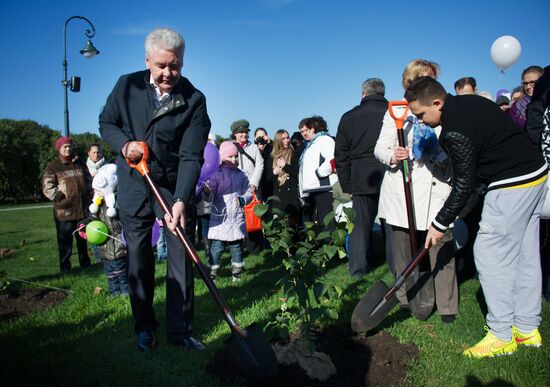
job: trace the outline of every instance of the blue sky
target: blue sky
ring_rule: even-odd
[[[84,34],[87,24],[79,19],[69,22],[67,37],[68,74],[82,76],[81,93],[69,93],[71,132],[97,132],[97,117],[119,75],[144,69],[144,36],[155,27],[168,26],[181,32],[187,43],[183,72],[197,88],[205,93],[214,133],[227,137],[231,122],[241,118],[249,120],[253,128],[264,126],[270,134],[281,128],[294,132],[301,118],[314,114],[324,116],[333,135],[343,113],[359,103],[361,83],[368,77],[380,77],[386,84],[387,99],[402,98],[401,74],[406,64],[417,57],[432,60],[441,65],[440,81],[450,91],[455,80],[464,76],[476,76],[479,90],[488,90],[494,95],[501,88],[511,89],[519,83],[522,69],[533,64],[544,66],[550,64],[550,0],[497,1],[491,0],[421,1],[272,0],[182,1],[46,1],[17,1],[3,0],[0,4],[0,31],[3,59],[0,63],[4,91],[0,97],[0,118],[31,119],[63,132],[63,89],[62,85],[63,25],[68,16],[81,15],[91,20],[97,29],[93,44],[102,52],[93,59],[85,59],[78,52],[86,42]],[[522,44],[522,53],[518,61],[502,76],[489,57],[492,41],[503,35],[514,35]]]

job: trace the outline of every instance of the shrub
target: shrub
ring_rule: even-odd
[[[319,225],[312,222],[305,222],[302,227],[293,227],[287,222],[286,214],[279,209],[277,205],[280,200],[276,197],[270,197],[265,204],[255,206],[255,213],[262,218],[262,224],[265,235],[271,246],[272,257],[281,259],[285,270],[284,276],[278,281],[276,286],[281,288],[283,293],[281,300],[280,310],[275,320],[266,325],[271,336],[276,334],[283,339],[289,339],[289,331],[294,327],[298,327],[300,337],[307,339],[314,346],[314,337],[311,330],[318,324],[337,319],[339,316],[332,300],[342,295],[342,290],[338,285],[326,286],[322,279],[327,269],[329,262],[337,258],[341,259],[346,257],[345,245],[347,236],[353,229],[354,211],[350,208],[343,209],[348,222],[336,222],[334,212],[328,214],[323,221],[326,229],[330,226],[333,231],[321,231]]]

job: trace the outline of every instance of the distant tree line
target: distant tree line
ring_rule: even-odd
[[[54,145],[57,138],[61,135],[60,131],[55,130],[31,120],[0,119],[0,201],[11,200],[17,203],[24,200],[32,199],[36,201],[45,200],[42,194],[41,183],[43,172],[47,163],[58,155]],[[87,156],[87,147],[94,142],[100,144],[106,161],[114,161],[115,154],[107,144],[98,135],[90,133],[71,134],[79,158],[85,163]]]

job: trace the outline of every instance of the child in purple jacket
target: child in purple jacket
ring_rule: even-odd
[[[210,273],[213,279],[217,276],[220,265],[220,259],[226,245],[228,245],[232,256],[231,268],[233,281],[239,281],[244,264],[243,259],[242,242],[246,236],[246,230],[243,206],[253,200],[246,174],[238,168],[238,152],[235,144],[230,141],[226,141],[221,144],[219,152],[221,163],[219,168],[204,185],[203,190],[205,200],[212,202],[208,238],[211,242],[209,262],[210,266]]]

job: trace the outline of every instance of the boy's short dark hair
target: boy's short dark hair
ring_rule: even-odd
[[[447,95],[447,94],[443,86],[436,80],[430,77],[421,77],[411,82],[405,93],[405,99],[410,103],[414,101],[417,101],[423,105],[430,105],[434,99],[438,99],[445,100]]]

